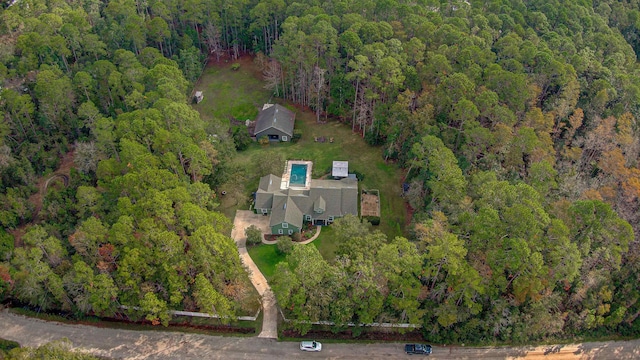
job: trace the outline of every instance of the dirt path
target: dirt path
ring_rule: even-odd
[[[72,149],[64,155],[58,169],[51,175],[45,177],[41,177],[37,184],[38,190],[39,191],[29,197],[28,201],[33,207],[32,221],[17,228],[9,231],[14,237],[14,243],[16,247],[22,246],[22,237],[24,234],[27,226],[38,223],[39,219],[38,215],[42,209],[43,203],[43,199],[46,194],[47,189],[53,180],[60,179],[63,181],[65,187],[68,186],[69,182],[70,169],[74,166],[74,157],[75,153],[74,149]]]

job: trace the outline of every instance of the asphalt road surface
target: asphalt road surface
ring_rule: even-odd
[[[293,359],[403,359],[416,357],[404,354],[402,343],[359,344],[323,343],[323,350],[319,353],[304,353],[299,350],[297,342],[279,342],[273,339],[250,337],[227,337],[159,331],[137,331],[103,328],[81,325],[73,325],[44,321],[13,314],[5,310],[0,313],[0,338],[16,341],[25,346],[36,346],[64,338],[70,339],[75,349],[85,352],[114,359],[254,359],[274,360]],[[621,359],[640,359],[640,340],[618,342],[601,342],[567,345],[532,347],[479,348],[436,346],[430,359]]]

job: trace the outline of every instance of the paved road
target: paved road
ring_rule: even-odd
[[[38,346],[48,342],[65,338],[70,339],[75,349],[114,359],[130,359],[134,360],[151,359],[261,359],[272,360],[295,359],[412,359],[403,353],[403,344],[390,343],[380,344],[350,344],[324,343],[322,353],[301,353],[296,342],[278,342],[273,339],[250,337],[239,338],[157,331],[138,331],[102,328],[82,325],[72,325],[44,321],[13,314],[5,310],[0,313],[0,337],[18,342],[24,346]],[[549,359],[555,360],[576,359],[615,359],[628,360],[640,358],[640,340],[622,342],[601,342],[572,345],[533,347],[487,348],[471,348],[436,346],[430,359]]]

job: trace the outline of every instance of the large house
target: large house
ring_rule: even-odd
[[[290,141],[293,136],[293,132],[295,120],[295,113],[280,105],[276,104],[265,104],[257,117],[254,132],[256,139],[266,137],[271,141]]]
[[[266,216],[270,214],[270,223],[271,233],[275,235],[281,234],[290,235],[300,231],[304,223],[310,223],[316,225],[329,225],[336,219],[349,214],[358,215],[357,201],[358,197],[358,187],[357,180],[352,178],[346,178],[338,180],[330,180],[308,179],[298,186],[287,177],[296,176],[291,174],[291,163],[289,161],[287,170],[283,176],[268,175],[261,178],[255,200],[255,211]]]

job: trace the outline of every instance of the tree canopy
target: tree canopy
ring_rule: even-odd
[[[433,342],[523,342],[551,337],[639,334],[640,228],[640,140],[639,3],[631,1],[406,1],[359,1],[271,0],[170,2],[166,1],[15,1],[0,8],[0,226],[0,299],[12,298],[39,308],[106,315],[125,309],[129,316],[167,325],[169,309],[198,310],[231,318],[241,312],[250,285],[229,234],[231,223],[217,211],[215,188],[234,149],[232,138],[243,148],[246,139],[231,134],[223,118],[206,124],[186,102],[206,56],[237,58],[244,52],[258,55],[267,86],[275,95],[313,110],[317,120],[330,116],[344,122],[391,161],[406,170],[407,200],[414,213],[405,238],[390,239],[349,217],[336,221],[337,258],[325,259],[312,247],[293,246],[285,262],[278,265],[272,288],[286,314],[305,321],[331,320],[340,326],[384,321],[418,323]],[[38,179],[58,168],[62,157],[73,149],[75,166],[64,183],[54,182],[38,207],[29,198],[39,190]],[[301,333],[309,330],[307,322],[296,325]]]

